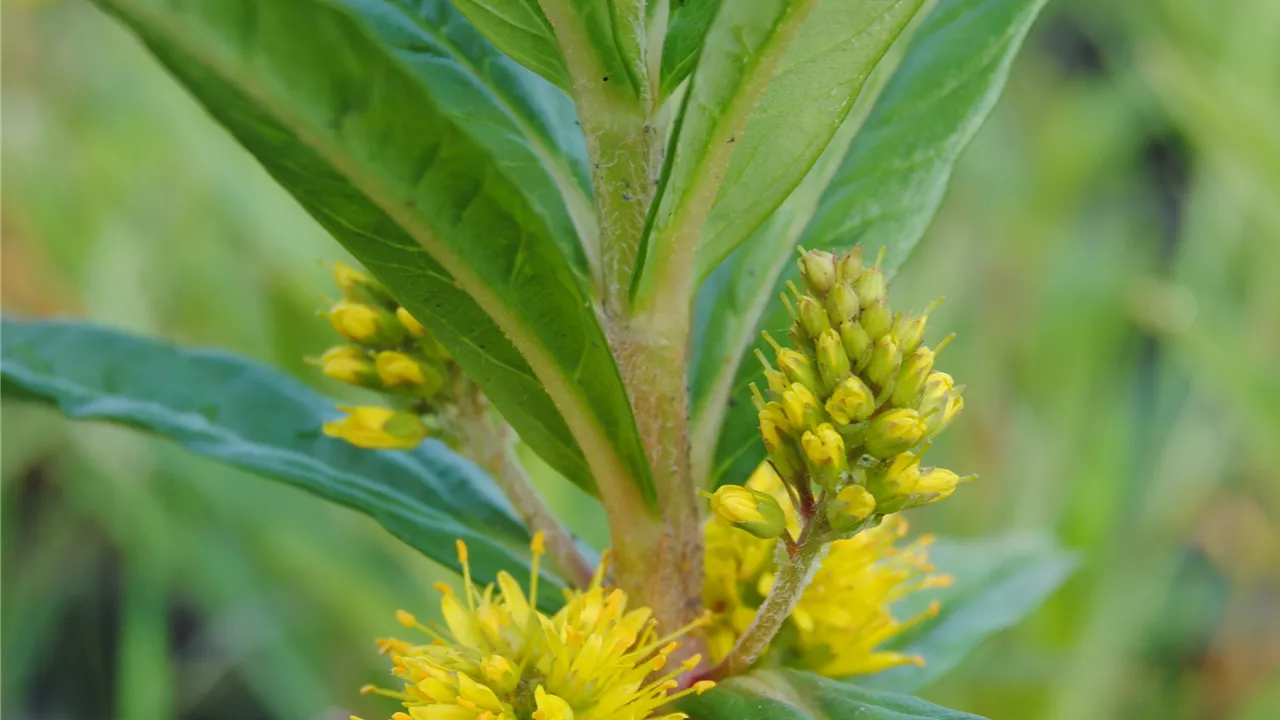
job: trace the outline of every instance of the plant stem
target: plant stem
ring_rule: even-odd
[[[750,625],[728,656],[706,676],[712,679],[719,679],[745,671],[761,656],[796,606],[828,551],[830,545],[823,540],[827,530],[824,515],[818,514],[805,529],[788,564],[781,568],[769,592]]]
[[[701,613],[703,548],[701,519],[696,491],[690,470],[688,392],[685,378],[688,319],[687,313],[651,324],[640,324],[636,318],[612,338],[621,374],[631,396],[633,411],[652,471],[664,528],[656,546],[647,549],[648,555],[637,560],[645,564],[639,592],[665,628],[674,628],[689,623]],[[690,654],[697,649],[687,643]]]
[[[548,557],[565,580],[575,587],[584,588],[590,585],[594,569],[580,550],[573,535],[548,506],[532,482],[515,451],[514,435],[508,425],[489,412],[487,400],[472,388],[472,392],[460,393],[456,406],[458,423],[461,427],[464,454],[485,469],[516,510],[521,519],[532,532],[542,532]]]

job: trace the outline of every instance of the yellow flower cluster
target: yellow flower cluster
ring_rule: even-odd
[[[850,538],[832,541],[828,554],[771,646],[764,662],[804,668],[831,677],[873,673],[901,665],[922,663],[920,657],[876,649],[890,639],[938,611],[936,604],[915,617],[900,621],[892,615],[892,603],[917,589],[949,585],[949,577],[932,574],[925,549],[932,539],[926,537],[901,548],[895,543],[906,534],[907,522],[895,514],[876,527]],[[704,602],[713,614],[707,630],[709,655],[717,661],[725,657],[750,624],[776,577],[775,543],[740,532],[718,513],[706,526],[706,540]],[[786,490],[767,462],[759,468],[747,485],[750,490],[768,495],[786,504]],[[795,533],[798,520],[791,511],[786,520]]]
[[[405,409],[391,409],[377,406],[341,407],[348,417],[325,424],[324,434],[343,439],[359,447],[375,449],[412,449],[428,435],[428,428],[421,418],[454,393],[457,382],[465,382],[447,352],[406,309],[398,305],[386,290],[372,278],[342,262],[333,265],[333,277],[344,296],[324,313],[334,330],[347,342],[331,348],[313,361],[328,378],[386,393],[395,398]]]
[[[365,691],[399,699],[405,709],[391,716],[397,720],[646,720],[665,704],[691,693],[702,693],[715,684],[704,680],[676,693],[678,676],[693,669],[701,660],[696,655],[668,670],[668,659],[680,646],[679,638],[706,621],[702,620],[663,638],[657,634],[651,612],[644,607],[629,610],[626,592],[605,587],[603,561],[588,589],[566,592],[566,605],[550,616],[533,605],[543,541],[540,533],[534,537],[532,576],[528,596],[509,574],[499,573],[496,587],[473,588],[465,544],[457,542],[465,588],[461,599],[451,588],[441,585],[444,628],[430,628],[403,610],[396,615],[401,624],[426,635],[426,643],[417,644],[397,639],[381,639],[378,644],[394,665],[392,674],[404,682],[401,692],[366,686]],[[676,720],[688,716],[677,712],[658,715],[658,720]]]
[[[854,534],[882,516],[949,497],[961,478],[945,468],[921,468],[919,449],[943,431],[963,408],[962,391],[946,373],[934,371],[935,355],[951,340],[950,336],[933,349],[922,344],[930,308],[920,315],[893,315],[888,304],[888,286],[880,262],[864,268],[860,246],[838,257],[823,251],[802,251],[799,261],[804,289],[791,285],[791,297],[782,296],[794,320],[788,348],[765,334],[775,351],[776,368],[759,352],[767,383],[767,396],[753,385],[761,433],[770,461],[792,493],[791,500],[806,509],[818,506],[814,499],[821,495],[829,527],[837,536]]]

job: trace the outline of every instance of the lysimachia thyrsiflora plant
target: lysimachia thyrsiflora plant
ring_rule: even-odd
[[[398,720],[894,717],[970,717],[886,690],[912,690],[958,663],[987,631],[1006,626],[1059,583],[1070,565],[1050,548],[937,543],[926,557],[927,537],[904,545],[903,511],[948,497],[962,478],[921,459],[963,405],[958,385],[935,368],[923,314],[891,311],[887,287],[936,211],[956,159],[989,113],[1042,0],[95,0],[134,32],[174,76],[363,267],[334,266],[342,298],[323,311],[343,342],[312,359],[325,376],[379,393],[384,402],[343,409],[278,371],[219,352],[183,350],[81,323],[4,321],[5,391],[58,404],[69,416],[121,421],[369,514],[407,544],[464,573],[459,589],[442,588],[442,625],[398,613],[417,640],[382,639],[397,686],[367,690],[396,698]],[[610,525],[610,547],[597,557],[544,504],[515,452],[517,441],[599,501]]]

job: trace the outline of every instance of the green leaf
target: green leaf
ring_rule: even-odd
[[[397,537],[439,563],[458,568],[453,540],[461,539],[468,543],[473,571],[481,582],[491,581],[500,569],[527,577],[529,535],[496,487],[476,466],[433,439],[408,452],[364,450],[321,434],[321,422],[340,415],[331,403],[292,378],[267,366],[217,351],[179,348],[80,321],[23,321],[5,318],[0,326],[3,338],[1,371],[7,398],[15,387],[25,396],[56,406],[70,418],[104,420],[135,427],[172,440],[192,452],[285,483],[371,516]],[[559,605],[557,587],[550,587],[541,599],[551,606]]]
[[[885,267],[895,270],[904,261],[932,219],[943,196],[954,165],[993,108],[1005,84],[1012,61],[1045,0],[942,0],[919,30],[911,50],[843,162],[802,241],[815,247],[850,247],[858,242],[870,248],[889,247]]]
[[[573,95],[581,103],[585,97],[596,98],[598,92],[629,97],[633,101],[650,96],[650,85],[644,46],[649,16],[646,0],[540,0],[539,5],[555,31],[556,40],[566,60]]]
[[[952,670],[975,651],[983,641],[995,633],[1013,626],[1040,606],[1072,575],[1078,563],[1074,554],[1055,545],[1049,537],[1035,535],[1013,534],[993,538],[939,541],[929,552],[930,559],[939,572],[951,575],[956,581],[951,587],[916,593],[908,597],[897,610],[902,617],[909,617],[925,609],[930,602],[940,602],[940,614],[897,638],[887,647],[909,654],[920,655],[925,661],[924,667],[902,667],[853,680],[861,684],[897,692],[916,692]]]
[[[453,0],[453,5],[502,52],[567,92],[571,90],[570,78],[553,29],[535,0]]]
[[[700,696],[690,696],[680,702],[680,709],[690,715],[691,720],[980,720],[979,716],[947,709],[917,698],[861,688],[805,672],[789,670],[769,670],[729,679]]]
[[[1009,66],[1045,0],[941,0],[914,34],[902,63],[851,144],[799,243],[805,246],[839,251],[860,243],[869,248],[887,247],[885,267],[891,277],[920,240],[940,201],[955,162],[993,108],[1007,77]],[[712,365],[722,373],[734,373],[728,396],[709,396],[705,404],[729,403],[707,478],[711,484],[744,481],[765,456],[757,436],[755,413],[749,401],[748,385],[760,376],[751,354],[755,348],[768,349],[758,341],[760,330],[783,335],[791,321],[780,302],[756,303],[761,309],[752,332],[734,332],[733,337],[747,340],[746,346],[723,345],[713,351],[732,359],[716,358]],[[773,298],[798,274],[788,252],[758,265],[768,270],[757,279]],[[723,386],[720,377],[707,386]]]
[[[803,179],[845,119],[875,66],[922,6],[923,0],[846,0],[842,2],[821,2],[813,11],[781,63],[740,137],[706,226],[698,252],[696,278],[700,281],[752,232],[774,212]]]
[[[671,0],[672,6],[667,32],[665,39],[661,64],[660,97],[668,98],[689,75],[695,66],[708,29],[720,5],[721,0]]]
[[[708,30],[673,133],[670,152],[654,203],[651,226],[641,246],[638,262],[639,271],[632,285],[637,308],[647,309],[656,302],[675,305],[678,312],[688,311],[680,305],[689,300],[673,290],[689,287],[700,236],[740,137],[754,110],[775,76],[778,67],[818,0],[760,0],[756,2],[727,3],[721,6]]]
[[[485,122],[475,122],[467,107],[483,100],[478,88],[486,83],[441,41],[442,54],[434,54],[421,25],[394,14],[403,6],[387,2],[284,0],[262,3],[245,0],[102,0],[102,4],[125,21],[222,124],[444,343],[528,443],[571,480],[592,489],[592,478],[635,484],[651,500],[654,492],[628,399],[582,280],[582,274],[557,247],[554,226],[525,192],[526,167],[504,153],[516,144],[493,139]],[[404,42],[388,42],[399,32]]]

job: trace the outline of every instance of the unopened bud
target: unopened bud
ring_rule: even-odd
[[[827,313],[820,303],[812,297],[805,295],[799,298],[797,302],[800,322],[807,336],[811,339],[815,340],[822,334],[831,328]]]
[[[813,366],[808,357],[798,351],[787,348],[783,348],[777,352],[777,362],[779,367],[791,382],[811,388],[819,387],[818,378]]]
[[[506,694],[515,689],[521,678],[520,668],[504,656],[495,654],[487,657],[481,664],[480,669],[489,687],[499,694]]]
[[[825,405],[826,412],[839,424],[846,425],[866,420],[875,410],[876,404],[874,396],[869,388],[856,376],[851,376],[846,378],[838,385]]]
[[[956,473],[948,469],[935,467],[922,472],[918,481],[912,491],[913,494],[925,494],[933,496],[925,502],[931,502],[948,497],[953,493],[961,479]]]
[[[398,307],[395,312],[396,318],[411,336],[415,338],[422,338],[425,333],[425,327],[419,322],[403,307]]]
[[[817,398],[807,386],[798,383],[792,385],[782,396],[781,404],[790,425],[797,432],[816,425],[821,422],[821,406]]]
[[[779,476],[788,482],[796,482],[803,477],[804,465],[789,436],[790,431],[789,424],[777,403],[769,403],[773,408],[767,407],[758,414],[761,436],[769,458]]]
[[[851,320],[843,323],[840,327],[841,341],[846,353],[857,369],[862,370],[870,360],[874,341],[858,321]]]
[[[344,407],[338,408],[349,415],[341,420],[324,423],[323,430],[325,435],[342,439],[356,446],[369,449],[411,449],[417,447],[427,436],[427,429],[420,418],[416,415],[375,406]]]
[[[888,335],[892,327],[893,320],[887,304],[883,299],[868,305],[864,303],[859,322],[874,341]]]
[[[822,423],[815,429],[804,433],[801,442],[806,457],[813,470],[814,480],[824,488],[834,488],[848,468],[843,439],[833,426],[827,423]]]
[[[863,270],[855,282],[855,289],[860,300],[862,308],[866,309],[876,302],[886,301],[888,287],[883,269],[878,266],[873,266]]]
[[[854,247],[842,255],[837,262],[837,281],[844,281],[853,282],[862,274],[863,266],[862,248],[860,245]]]
[[[802,276],[806,284],[817,294],[824,295],[829,292],[835,282],[836,276],[836,270],[834,256],[829,252],[818,250],[803,251],[799,261]]]
[[[892,332],[905,353],[913,352],[920,344],[924,336],[927,324],[928,312],[919,315],[899,317],[893,324]]]
[[[385,351],[378,354],[376,360],[377,373],[384,386],[389,389],[403,388],[411,390],[413,394],[424,397],[434,395],[443,387],[444,379],[439,371],[404,353],[393,351]]]
[[[905,359],[898,374],[895,386],[892,392],[891,401],[894,405],[901,407],[915,407],[920,395],[933,368],[934,352],[927,347],[921,347]]]
[[[922,440],[928,427],[914,409],[894,409],[879,416],[871,421],[865,440],[865,446],[868,453],[879,458],[888,458],[912,448]]]
[[[825,388],[833,388],[851,372],[851,364],[838,335],[834,330],[828,329],[817,340],[817,355],[819,372]]]
[[[826,513],[829,523],[833,530],[842,533],[854,530],[876,510],[876,501],[874,497],[866,488],[856,484],[847,486],[839,491],[829,502]]]
[[[863,374],[877,387],[882,389],[888,386],[897,376],[902,360],[901,353],[896,343],[891,336],[886,335],[877,341],[873,350],[871,358]]]
[[[398,345],[404,338],[405,330],[391,314],[381,308],[362,303],[341,300],[334,304],[327,313],[328,318],[335,331],[345,339],[362,345],[374,347],[384,347]]]
[[[728,485],[720,487],[714,494],[708,495],[712,509],[720,517],[733,526],[761,539],[771,539],[779,537],[786,529],[785,515],[777,500],[770,494],[741,486]]]
[[[351,301],[361,303],[370,303],[376,305],[390,305],[393,301],[389,292],[380,284],[364,273],[341,261],[336,261],[332,267],[332,275],[335,283],[342,292],[344,297]]]
[[[933,372],[927,378],[917,406],[918,410],[925,419],[928,428],[927,436],[931,438],[941,433],[953,420],[964,407],[964,402],[960,388],[955,387],[951,376],[942,372]]]
[[[779,396],[791,385],[785,374],[779,371],[769,368],[764,372],[769,390],[773,393]]]
[[[915,490],[920,477],[919,458],[911,453],[905,452],[895,456],[887,466],[871,474],[868,480],[869,489],[877,501],[877,509],[882,513],[896,512],[904,507],[909,497]]]
[[[835,285],[826,298],[826,309],[832,323],[838,324],[853,319],[858,313],[860,306],[859,298],[851,282],[845,281]]]
[[[321,355],[314,363],[319,365],[322,373],[329,378],[354,385],[365,386],[376,384],[378,379],[374,365],[369,359],[368,355],[363,349],[345,345],[331,348]]]

